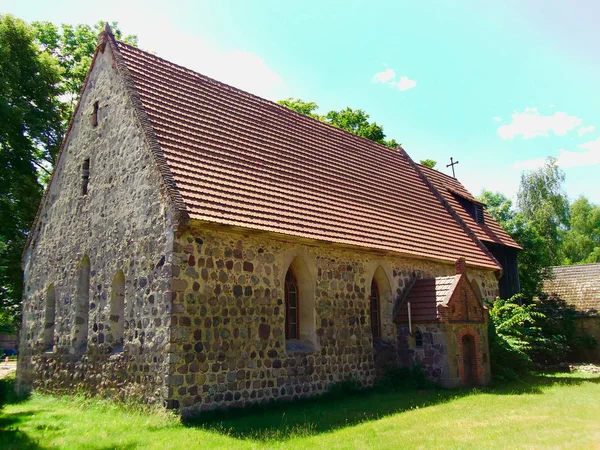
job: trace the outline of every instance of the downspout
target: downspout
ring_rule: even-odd
[[[411,335],[412,335],[412,331],[411,314],[411,307],[410,302],[407,302],[408,314],[409,333]]]

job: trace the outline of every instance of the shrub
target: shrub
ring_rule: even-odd
[[[413,388],[424,389],[437,387],[437,385],[432,381],[428,379],[421,365],[417,363],[411,368],[407,367],[391,366],[387,367],[384,374],[378,382],[378,386],[387,389],[398,389]]]
[[[489,311],[490,319],[488,327],[491,369],[494,376],[499,379],[515,379],[531,370],[532,366],[532,361],[529,355],[530,347],[529,339],[531,334],[536,331],[535,322],[539,315],[535,310],[534,305],[521,305],[519,295],[507,300],[498,299],[491,305]]]
[[[341,381],[333,384],[329,392],[331,396],[338,397],[343,397],[347,395],[355,393],[361,389],[362,385],[359,379],[355,377],[349,377]]]

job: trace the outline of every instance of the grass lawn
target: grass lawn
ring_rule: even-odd
[[[274,406],[205,417],[202,421],[182,424],[174,414],[162,411],[144,411],[99,400],[88,400],[78,397],[56,397],[38,394],[24,400],[9,400],[0,413],[0,449],[72,448],[91,449],[123,449],[146,448],[158,449],[231,448],[444,448],[600,448],[600,377],[575,373],[531,377],[527,382],[515,382],[482,389],[456,391],[426,390],[368,391],[336,398],[329,397],[280,406]],[[11,380],[2,380],[4,391],[9,387]]]

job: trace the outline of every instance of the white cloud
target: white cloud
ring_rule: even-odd
[[[563,136],[568,132],[581,124],[582,120],[575,116],[571,116],[564,112],[557,111],[553,115],[547,116],[541,115],[536,108],[526,108],[524,112],[514,112],[511,116],[513,121],[509,124],[500,126],[497,130],[498,135],[503,139],[512,139],[516,136],[521,136],[525,139],[535,138],[541,136],[548,136],[550,131],[559,136]]]
[[[417,83],[415,80],[412,80],[405,76],[396,77],[396,72],[389,68],[384,71],[377,73],[373,76],[373,82],[380,84],[387,84],[391,87],[395,88],[401,91],[409,90],[415,87]]]
[[[396,74],[394,70],[388,68],[385,71],[377,73],[373,78],[374,83],[387,83],[393,80],[396,76]]]
[[[502,118],[498,117],[494,117],[493,120],[497,122],[501,122],[502,120]]]
[[[571,151],[563,149],[560,149],[557,158],[557,165],[562,168],[568,168],[582,166],[588,166],[600,164],[600,137],[595,140],[578,145],[583,151]],[[525,161],[519,161],[514,164],[514,167],[520,169],[535,169],[542,166],[545,161],[544,157]]]
[[[579,136],[583,136],[582,135],[587,133],[592,132],[595,130],[595,126],[594,125],[590,125],[588,126],[584,126],[579,128],[578,133]]]
[[[395,84],[395,87],[401,91],[403,91],[411,89],[415,87],[416,87],[417,83],[415,80],[412,80],[405,76],[401,76],[399,81]]]

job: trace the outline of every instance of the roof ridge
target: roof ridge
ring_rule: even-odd
[[[415,163],[420,169],[424,168],[435,172],[459,183],[464,187],[464,186],[457,178],[453,177],[434,168],[429,167],[420,163]]]
[[[399,147],[405,157],[417,173],[434,195],[442,204],[448,212],[464,231],[486,255],[490,259],[499,267],[499,274],[498,278],[500,278],[503,272],[503,267],[476,235],[474,231],[470,228],[439,191],[435,185],[431,182],[418,166],[403,149]]]
[[[285,106],[281,105],[275,101],[269,100],[234,86],[211,77],[179,64],[173,62],[149,52],[133,46],[124,42],[115,39],[116,43],[127,47],[136,52],[144,54],[178,69],[191,74],[202,78],[212,83],[222,86],[259,101],[268,105],[279,109],[287,114],[294,114],[302,120],[309,121],[319,124],[340,133],[351,136],[356,139],[360,139],[369,144],[391,151],[395,151],[395,149],[367,138],[353,133],[328,123],[319,120],[315,118],[298,112]]]
[[[554,269],[558,269],[577,268],[587,266],[600,266],[600,263],[585,263],[581,264],[573,264],[567,265],[553,266],[551,267],[554,271]]]

